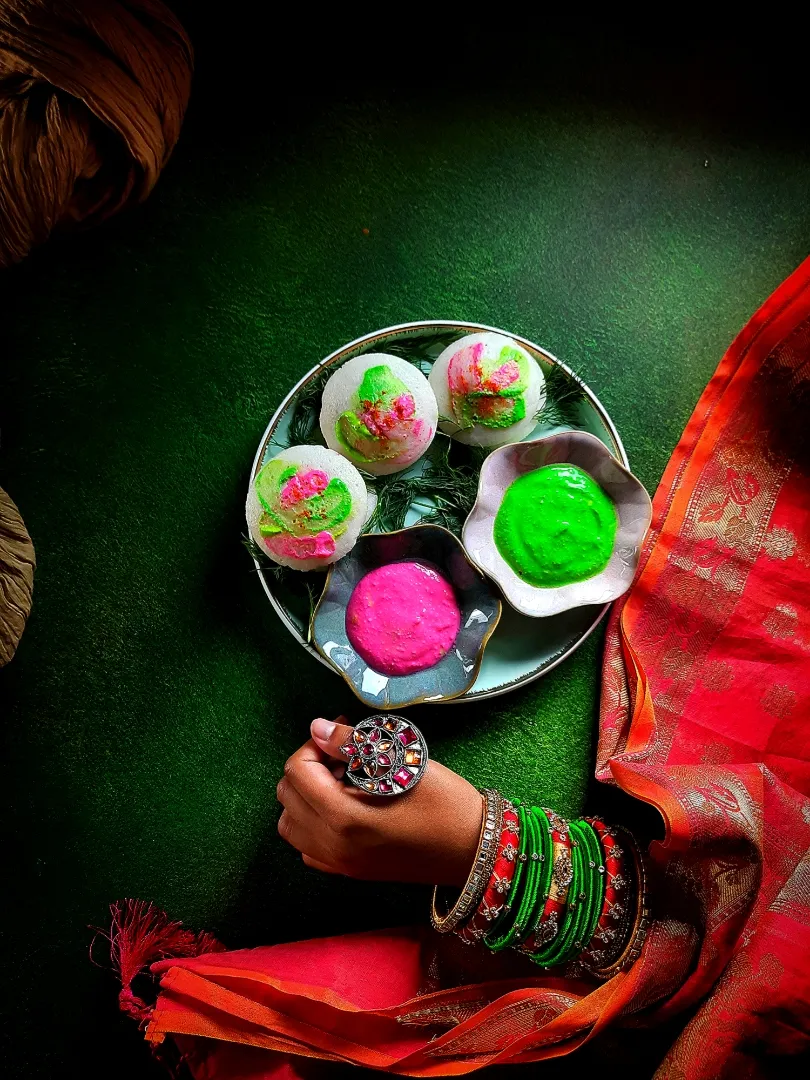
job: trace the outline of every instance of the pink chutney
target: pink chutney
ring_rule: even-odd
[[[346,632],[352,647],[372,669],[386,675],[406,675],[431,667],[446,655],[454,643],[460,626],[461,615],[452,586],[433,567],[417,561],[404,561],[381,566],[364,576],[353,591],[346,612]]]

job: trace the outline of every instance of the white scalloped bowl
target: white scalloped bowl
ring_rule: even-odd
[[[523,614],[533,617],[546,617],[584,605],[603,605],[616,599],[630,588],[638,564],[641,546],[652,517],[652,505],[649,495],[638,479],[618,462],[598,438],[582,431],[565,431],[535,441],[510,444],[497,449],[487,457],[481,470],[476,502],[463,527],[463,542],[470,559],[499,586],[509,604]],[[617,512],[618,522],[612,555],[604,570],[588,579],[552,588],[536,587],[522,580],[503,559],[494,542],[494,521],[507,488],[517,477],[547,465],[564,463],[576,465],[591,476],[612,499]]]

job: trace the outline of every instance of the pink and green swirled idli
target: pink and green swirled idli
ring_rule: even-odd
[[[302,469],[298,466],[272,461],[257,475],[256,488],[263,511],[259,524],[259,531],[269,551],[295,558],[326,558],[334,554],[336,540],[346,529],[345,523],[351,511],[351,496],[345,483],[337,478],[330,478],[324,471],[317,469]]]
[[[512,345],[503,346],[495,356],[487,354],[484,342],[480,341],[460,349],[450,358],[447,375],[453,417],[460,427],[465,428],[477,424],[490,428],[506,428],[526,418],[526,405],[523,396],[529,381],[529,362],[525,355]]]
[[[416,416],[415,402],[404,383],[395,376],[387,365],[381,364],[366,369],[357,393],[358,403],[355,411],[350,409],[340,415],[336,423],[336,434],[342,445],[364,462],[396,458],[407,450],[409,438],[420,436],[425,422]]]
[[[494,332],[488,331],[462,337],[438,356],[431,372],[430,381],[437,399],[443,431],[462,442],[479,445],[493,446],[521,440],[532,431],[536,423],[536,416],[545,396],[545,378],[535,359],[512,339]]]
[[[267,462],[255,476],[248,499],[247,512],[252,537],[270,557],[283,564],[305,569],[328,564],[346,553],[354,543],[364,520],[367,501],[366,489],[361,477],[349,462],[323,447],[296,447]]]
[[[321,428],[328,445],[367,471],[378,473],[393,472],[405,468],[424,453],[434,437],[438,416],[435,399],[426,378],[409,362],[384,354],[371,354],[349,361],[337,370],[327,383],[322,396]]]

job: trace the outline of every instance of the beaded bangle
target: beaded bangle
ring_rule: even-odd
[[[605,887],[602,907],[595,932],[586,951],[581,958],[581,963],[588,969],[610,966],[624,950],[625,942],[621,926],[627,922],[629,907],[630,874],[624,864],[624,851],[616,841],[615,832],[599,819],[588,819],[599,839],[603,852],[605,868]]]
[[[485,935],[491,924],[500,914],[510,892],[515,871],[517,850],[520,838],[520,829],[517,811],[509,801],[503,800],[503,826],[493,869],[481,900],[475,912],[466,925],[458,927],[454,932],[465,943],[472,944],[478,941]]]
[[[587,914],[583,924],[578,942],[580,950],[591,942],[602,910],[605,891],[605,869],[603,853],[598,836],[588,820],[584,818],[579,824],[586,846],[586,859],[588,872],[588,891],[589,897]]]
[[[497,792],[487,789],[482,792],[484,803],[481,831],[478,847],[467,881],[451,908],[442,915],[438,908],[439,887],[434,889],[431,911],[431,924],[438,933],[449,933],[461,924],[476,907],[489,880],[498,850],[498,840],[503,828],[503,801]]]
[[[538,807],[531,807],[530,814],[534,820],[539,841],[538,851],[536,856],[539,866],[537,881],[525,930],[520,933],[520,944],[516,945],[522,952],[525,948],[525,943],[532,939],[547,903],[552,881],[553,867],[553,850],[552,833],[546,813]]]
[[[626,836],[633,860],[636,873],[634,915],[632,929],[623,952],[612,964],[592,970],[594,975],[602,979],[608,979],[631,966],[640,956],[649,927],[649,911],[647,907],[647,892],[646,869],[643,857],[634,839],[628,830],[619,827]]]
[[[541,883],[542,875],[543,838],[538,820],[531,810],[527,809],[526,817],[528,832],[527,854],[528,858],[522,895],[520,899],[516,918],[510,935],[505,947],[517,947],[526,937],[531,926],[533,913],[537,905],[538,890]]]
[[[551,943],[558,934],[565,915],[568,894],[573,874],[570,840],[567,822],[552,811],[546,808],[545,812],[550,828],[552,849],[551,860],[551,878],[547,898],[532,938],[528,940],[522,950],[532,956]]]
[[[512,930],[517,917],[517,907],[522,894],[521,889],[528,858],[527,851],[529,836],[528,816],[523,805],[519,804],[517,808],[520,832],[520,839],[513,882],[507,903],[503,905],[502,911],[495,923],[486,935],[485,942],[491,950],[498,951],[506,947],[511,939]]]

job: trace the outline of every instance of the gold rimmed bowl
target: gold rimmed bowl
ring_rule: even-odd
[[[350,553],[330,568],[323,592],[311,618],[311,640],[320,657],[342,676],[363,703],[376,709],[393,710],[424,702],[444,702],[465,694],[476,680],[487,644],[500,619],[502,606],[495,590],[468,557],[461,543],[452,533],[440,526],[424,524],[389,533],[371,533],[362,535]],[[346,612],[353,592],[363,578],[377,567],[404,561],[415,561],[434,569],[452,586],[461,615],[458,633],[450,650],[434,665],[406,675],[386,675],[372,668],[351,645],[346,628]]]

